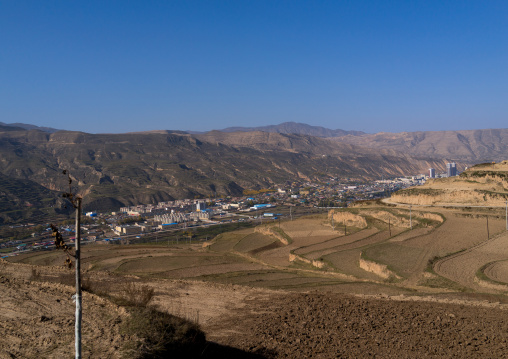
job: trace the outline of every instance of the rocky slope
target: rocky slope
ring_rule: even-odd
[[[19,220],[29,219],[31,221],[37,221],[38,218],[47,217],[54,217],[57,215],[67,215],[71,209],[66,207],[67,203],[62,197],[60,192],[50,190],[32,181],[10,177],[0,173],[0,224],[15,222]]]

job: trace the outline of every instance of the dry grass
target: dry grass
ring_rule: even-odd
[[[233,248],[235,250],[241,252],[248,252],[253,251],[261,247],[264,247],[273,243],[274,242],[274,238],[270,236],[266,236],[260,233],[253,233],[246,236],[239,241]]]
[[[364,249],[363,252],[365,257],[370,260],[380,263],[388,265],[390,269],[400,276],[403,277],[407,277],[414,272],[415,259],[425,254],[424,249],[410,247],[392,243],[384,243]]]
[[[352,275],[358,278],[378,281],[382,278],[372,273],[368,272],[364,270],[359,267],[359,261],[361,250],[357,249],[333,253],[323,257],[323,261],[339,272],[347,274]]]
[[[115,301],[119,304],[126,306],[142,307],[146,307],[154,297],[155,291],[154,289],[146,285],[142,285],[136,284],[132,282],[129,282],[124,284],[120,290],[120,295],[116,297],[119,298]]]
[[[254,232],[253,229],[246,229],[237,231],[226,233],[221,234],[214,238],[212,245],[209,248],[210,250],[218,252],[227,252],[233,250],[233,247],[245,237]]]
[[[195,322],[174,316],[151,307],[150,303],[154,297],[155,291],[151,286],[130,282],[114,286],[103,281],[94,281],[84,274],[82,281],[82,290],[107,298],[116,304],[127,308],[130,315],[122,324],[121,329],[122,333],[128,337],[136,339],[128,342],[123,349],[126,358],[140,358],[197,357],[204,348],[206,343],[205,334]],[[42,275],[34,267],[31,272],[30,280],[37,281],[56,282],[64,285],[75,286],[75,273],[71,272],[52,277],[48,275]]]
[[[141,275],[143,274],[147,275],[182,269],[197,268],[204,266],[227,264],[237,263],[240,261],[237,258],[228,256],[211,255],[203,253],[192,253],[188,255],[148,257],[128,259],[117,267],[116,271],[120,273],[129,273]]]
[[[166,313],[160,312],[153,308],[143,306],[130,309],[130,317],[124,324],[122,328],[124,334],[137,337],[138,340],[129,343],[127,358],[167,358],[171,357],[176,358],[188,358],[197,357],[202,351],[206,343],[205,335],[198,325],[187,320]]]

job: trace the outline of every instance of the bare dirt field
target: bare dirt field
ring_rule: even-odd
[[[490,263],[484,270],[486,276],[494,281],[504,284],[508,284],[508,262],[506,259],[501,261],[495,261]]]
[[[283,223],[279,232],[244,230],[220,235],[205,245],[191,244],[169,245],[92,245],[83,247],[84,277],[105,283],[112,294],[120,290],[120,283],[132,282],[149,286],[156,291],[152,304],[162,311],[183,317],[201,326],[211,344],[202,357],[226,357],[224,353],[234,353],[237,358],[301,358],[414,357],[463,358],[507,357],[508,321],[506,286],[498,286],[507,282],[508,236],[504,230],[504,217],[493,212],[432,208],[415,210],[413,229],[393,230],[391,237],[382,216],[372,217],[379,210],[354,208],[355,215],[364,216],[367,226],[345,236],[332,230],[325,214]],[[0,335],[8,339],[0,344],[0,358],[21,357],[38,357],[59,358],[72,351],[73,317],[72,287],[31,279],[33,267],[48,279],[68,270],[59,266],[66,256],[61,252],[53,251],[21,255],[0,263]],[[85,318],[87,341],[84,357],[122,357],[122,349],[131,338],[121,333],[121,324],[129,314],[102,297],[85,293],[90,317]],[[393,272],[398,277],[386,278],[374,269],[360,269],[360,256]],[[401,215],[400,223],[407,223],[406,209],[391,210],[389,220],[396,221],[395,215]],[[23,339],[37,336],[36,346],[30,346]],[[439,212],[445,219],[443,223],[431,220]],[[290,260],[293,252],[302,257],[298,260]],[[489,240],[485,224],[489,213]],[[289,245],[281,242],[282,236],[289,238]],[[61,340],[44,334],[46,329]],[[325,261],[321,267],[311,261]]]
[[[443,259],[437,262],[434,267],[436,272],[441,275],[451,279],[461,284],[461,285],[479,290],[488,291],[489,289],[480,286],[475,279],[477,278],[477,272],[487,263],[508,259],[508,232],[503,232],[493,238],[463,252]],[[492,279],[501,280],[505,277],[499,269],[494,267],[490,271]]]
[[[412,302],[401,302],[383,299],[365,299],[341,295],[309,293],[307,294],[290,294],[262,301],[255,299],[248,300],[249,306],[235,311],[226,322],[233,326],[240,316],[243,320],[243,330],[238,332],[233,336],[213,335],[212,338],[228,345],[262,349],[278,358],[363,358],[368,357],[393,358],[506,358],[507,332],[506,311],[502,309],[494,309],[442,303]]]
[[[313,244],[299,248],[295,253],[300,254],[306,254],[311,255],[316,258],[325,253],[325,251],[331,249],[332,253],[336,247],[355,242],[371,236],[378,232],[378,228],[370,228],[350,235],[317,242],[313,242]]]
[[[195,281],[158,279],[142,282],[157,289],[153,305],[162,310],[198,322],[205,332],[210,345],[219,345],[224,350],[204,352],[200,358],[353,358],[373,356],[387,358],[501,358],[505,357],[508,337],[508,313],[505,304],[489,304],[485,302],[471,302],[464,299],[435,299],[431,301],[408,297],[357,297],[338,293],[318,292],[296,293]],[[40,283],[21,278],[29,275],[29,267],[3,263],[1,268],[2,300],[0,304],[1,313],[0,329],[3,339],[0,343],[0,358],[58,358],[73,357],[73,305],[70,299],[72,288],[57,284]],[[83,358],[113,358],[126,357],[121,349],[133,338],[123,336],[119,327],[127,314],[104,299],[84,293]],[[102,280],[114,282],[120,280],[101,272]]]

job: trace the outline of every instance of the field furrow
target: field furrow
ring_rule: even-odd
[[[314,244],[303,247],[298,248],[295,252],[297,254],[304,255],[329,249],[333,249],[343,245],[359,241],[368,237],[378,232],[378,228],[370,228],[345,236],[336,237],[332,239],[325,241],[318,242],[314,242]]]
[[[504,233],[494,238],[464,252],[441,260],[435,264],[434,269],[438,274],[468,287],[479,289],[478,285],[475,281],[476,274],[479,269],[486,264],[493,261],[508,260],[508,233]]]
[[[486,268],[485,267],[484,273],[487,277],[497,282],[505,283],[508,284],[508,260],[500,260],[502,261],[497,261],[493,263]]]

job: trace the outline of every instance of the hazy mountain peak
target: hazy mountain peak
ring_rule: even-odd
[[[0,125],[1,129],[6,130],[10,130],[5,127],[10,127],[15,129],[13,130],[38,130],[50,133],[54,133],[60,130],[54,128],[48,127],[42,127],[34,125],[21,123],[11,123],[7,124],[7,123],[0,122]]]
[[[334,130],[319,126],[315,126],[302,123],[292,122],[285,122],[277,125],[273,125],[253,127],[229,127],[218,131],[223,132],[251,132],[256,131],[271,132],[289,134],[299,134],[320,137],[340,137],[348,135],[359,135],[364,134],[364,132],[358,131],[347,131],[339,129]]]

